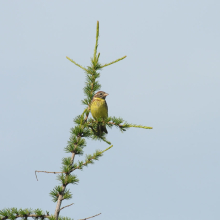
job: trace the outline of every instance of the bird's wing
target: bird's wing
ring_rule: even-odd
[[[107,109],[107,118],[108,116],[108,106],[106,101],[105,100],[105,105]]]

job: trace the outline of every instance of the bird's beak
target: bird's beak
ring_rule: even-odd
[[[105,97],[109,95],[110,94],[106,93],[104,95]]]

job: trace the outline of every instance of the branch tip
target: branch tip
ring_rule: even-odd
[[[79,220],[86,220],[97,216],[101,214],[100,212],[99,214],[97,214],[93,216],[82,219]]]
[[[74,203],[71,204],[63,207],[59,210],[61,211],[61,210],[74,204]]]

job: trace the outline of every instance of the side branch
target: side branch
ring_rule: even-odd
[[[128,56],[124,56],[124,57],[118,59],[110,63],[104,65],[99,68],[101,68],[111,65],[122,60],[126,58]]]
[[[36,218],[43,218],[41,219],[46,218],[53,217],[49,215],[42,215],[30,214],[28,215],[17,215],[13,216],[13,219],[20,218],[24,218],[25,219],[29,217]],[[9,216],[4,216],[6,217],[0,217],[1,220],[4,220],[9,219]]]
[[[99,159],[97,158],[103,155],[102,154],[113,147],[113,145],[111,145],[111,146],[100,152],[97,153],[99,154],[95,153],[91,158],[88,159],[83,163],[71,170],[71,172],[72,172],[77,169],[82,169],[83,166],[86,166],[90,163],[94,163],[91,161],[95,160]]]
[[[127,125],[126,127],[123,125],[119,124],[119,125],[113,122],[109,122],[106,124],[110,124],[118,126],[121,128],[132,127],[142,128],[147,129],[153,129],[153,127],[149,127],[140,125]]]
[[[99,214],[89,217],[82,219],[79,220],[86,220],[97,216],[101,214],[100,212]]]
[[[81,68],[87,72],[88,70],[80,65],[80,64],[77,63],[68,57],[67,56],[65,57],[77,66]]]

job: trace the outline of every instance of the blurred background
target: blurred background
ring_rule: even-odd
[[[40,173],[37,182],[34,170],[60,171],[62,157],[70,156],[63,151],[70,136],[70,128],[74,126],[73,118],[81,113],[85,107],[80,103],[84,97],[83,90],[86,73],[66,59],[66,55],[83,66],[88,66],[94,50],[97,19],[100,23],[100,37],[98,50],[101,54],[100,61],[103,65],[126,55],[126,59],[103,69],[100,80],[102,90],[110,94],[107,98],[110,116],[122,117],[130,123],[152,126],[153,130],[132,128],[122,134],[117,128],[110,129],[107,138],[115,146],[98,161],[81,171],[75,172],[80,180],[79,185],[69,186],[74,198],[63,202],[63,206],[74,203],[74,205],[61,211],[61,215],[79,219],[102,213],[97,219],[111,220],[115,219],[186,220],[214,220],[220,218],[220,178],[219,174],[220,140],[219,132],[220,116],[220,102],[219,98],[220,88],[220,25],[220,2],[216,0],[166,0],[146,1],[142,0],[130,1],[105,1],[97,0],[73,1],[42,0],[34,1],[22,0],[18,1],[1,1],[0,6],[0,92],[1,96],[0,113],[0,159],[1,189],[0,209],[13,207],[22,208],[40,208],[53,214],[56,205],[48,194],[58,182],[55,175]],[[88,140],[85,154],[92,153],[97,149],[106,149],[108,144]],[[84,156],[75,158],[82,161]]]

